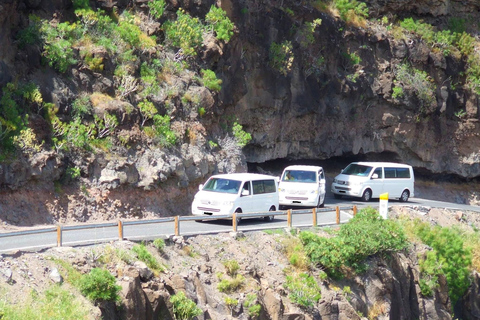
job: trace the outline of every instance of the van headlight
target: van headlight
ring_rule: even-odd
[[[311,190],[311,192],[309,193],[313,194],[317,194],[318,192],[318,190]]]
[[[225,206],[230,207],[234,205],[234,202],[232,201],[224,201],[220,203],[222,205],[220,206]]]
[[[283,188],[278,188],[278,191],[281,192],[285,192],[285,189]]]
[[[333,183],[337,183],[338,181],[335,177],[333,180]]]

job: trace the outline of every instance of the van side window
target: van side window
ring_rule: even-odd
[[[396,169],[394,168],[384,168],[385,172],[385,178],[396,178]]]
[[[373,174],[377,174],[379,179],[382,179],[383,178],[383,174],[382,169],[381,167],[377,168],[376,168]]]
[[[273,193],[277,192],[276,191],[275,182],[274,180],[259,180],[257,181],[252,181],[253,189],[253,194]]]
[[[384,168],[385,170],[385,178],[410,178],[410,172],[409,168]]]
[[[248,181],[246,182],[245,182],[242,189],[242,194],[243,192],[244,191],[248,191],[249,196],[251,194],[250,189],[250,182]]]
[[[397,178],[410,178],[410,170],[407,168],[398,168],[396,169],[397,173]]]

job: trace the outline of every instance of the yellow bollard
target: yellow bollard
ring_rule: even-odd
[[[353,216],[356,216],[357,212],[357,206],[353,206]]]
[[[175,216],[175,236],[179,236],[180,232],[179,220],[179,216]]]
[[[237,232],[237,224],[236,213],[234,212],[232,216],[232,223],[233,231],[236,232]]]
[[[120,241],[123,240],[123,224],[121,220],[118,221],[118,225],[119,239]]]
[[[317,219],[316,208],[314,208],[312,209],[313,219],[313,227],[316,227],[317,225]]]
[[[62,246],[62,230],[60,225],[57,225],[57,246],[60,247]]]
[[[287,227],[290,228],[292,227],[292,216],[291,209],[288,209],[287,212]]]
[[[340,210],[338,206],[336,208],[336,224],[340,224]]]

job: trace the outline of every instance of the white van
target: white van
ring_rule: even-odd
[[[231,174],[221,174],[210,177],[205,184],[201,184],[192,204],[192,214],[196,216],[227,215],[235,213],[246,213],[276,211],[279,207],[278,182],[278,177],[266,175],[249,173],[233,173]],[[271,222],[275,216],[265,216],[264,219]]]
[[[379,198],[380,194],[388,193],[389,199],[398,199],[403,202],[408,201],[409,197],[414,197],[414,174],[413,169],[410,165],[385,162],[355,162],[348,165],[340,174],[335,177],[331,186],[331,191],[336,198],[341,198],[343,195],[357,197],[361,198],[365,202],[369,201],[373,198]]]
[[[279,193],[280,197],[279,202],[281,210],[289,206],[324,207],[326,188],[326,183],[325,174],[323,168],[319,166],[293,165],[285,168],[280,179],[279,186]]]

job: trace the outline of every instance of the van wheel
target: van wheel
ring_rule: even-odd
[[[334,194],[334,198],[337,199],[341,199],[342,197],[342,195],[338,194]]]
[[[363,194],[361,198],[363,202],[369,202],[371,200],[372,196],[372,191],[370,189],[366,189]]]
[[[402,202],[407,202],[409,198],[409,192],[408,190],[404,190],[401,195],[399,199],[401,203]]]
[[[274,220],[274,216],[266,216],[265,215],[264,220],[270,222]],[[274,209],[276,208],[272,206],[269,210],[270,211],[277,211]]]
[[[323,197],[323,201],[321,203],[321,197],[319,196],[317,207],[318,208],[323,208],[325,203],[325,197]]]

